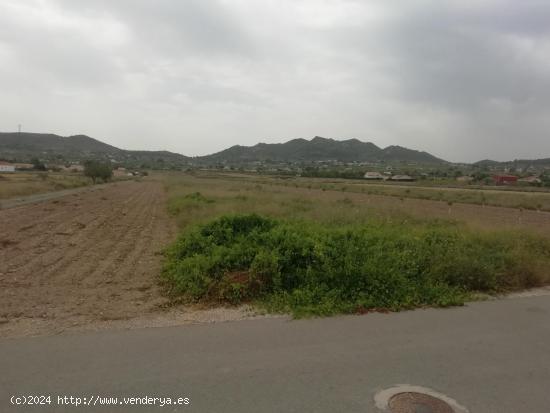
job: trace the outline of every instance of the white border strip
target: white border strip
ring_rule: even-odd
[[[379,409],[383,412],[389,412],[389,401],[394,396],[401,393],[421,393],[440,399],[452,407],[455,411],[455,413],[469,413],[469,410],[459,404],[453,399],[441,393],[435,391],[431,389],[419,386],[415,386],[406,384],[400,384],[391,388],[383,390],[377,393],[374,398],[376,406]]]

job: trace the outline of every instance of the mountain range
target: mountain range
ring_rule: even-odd
[[[252,146],[234,146],[214,154],[196,159],[200,161],[224,163],[232,163],[262,161],[308,162],[321,161],[362,162],[400,162],[404,161],[422,163],[443,163],[447,162],[428,153],[397,146],[389,146],[383,149],[370,142],[363,142],[356,139],[352,139],[341,141],[316,136],[312,140],[300,139],[294,139],[285,143],[271,144],[262,143]]]
[[[0,158],[23,161],[35,157],[50,162],[55,160],[78,161],[86,159],[109,159],[122,163],[152,167],[159,166],[193,164],[205,165],[214,164],[238,164],[269,161],[278,162],[304,162],[327,161],[354,162],[381,162],[447,163],[445,161],[425,152],[410,149],[399,146],[391,146],[381,148],[370,142],[364,142],[354,139],[341,141],[319,137],[310,140],[302,139],[294,139],[285,143],[275,144],[260,143],[251,147],[237,145],[210,155],[191,158],[180,154],[166,151],[134,151],[121,149],[84,135],[78,135],[67,137],[51,134],[27,133],[0,133]]]
[[[448,164],[448,162],[429,153],[392,145],[384,148],[379,147],[373,143],[350,139],[341,141],[317,136],[310,140],[302,139],[295,139],[282,143],[271,144],[259,143],[253,146],[243,146],[237,145],[207,156],[191,157],[168,151],[138,151],[121,149],[85,135],[78,135],[63,137],[55,134],[0,132],[0,160],[26,162],[35,157],[44,162],[57,163],[69,163],[92,159],[111,161],[132,167],[161,168],[178,168],[194,165],[239,165],[257,162],[287,162],[306,163],[324,161],[355,162],[378,162],[397,163],[402,162],[424,164]],[[550,158],[531,160],[516,160],[503,162],[484,160],[472,164],[479,167],[540,167],[550,167]]]

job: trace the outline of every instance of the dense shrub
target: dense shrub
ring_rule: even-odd
[[[283,221],[252,214],[225,216],[185,232],[167,252],[164,274],[169,281],[173,292],[191,301],[212,300],[233,303],[254,300],[275,311],[290,311],[297,315],[364,311],[379,308],[394,310],[422,306],[445,306],[462,304],[471,292],[493,292],[528,287],[540,283],[550,260],[549,241],[515,233],[473,233],[452,224],[395,225],[375,222],[357,227],[335,227],[300,221]]]

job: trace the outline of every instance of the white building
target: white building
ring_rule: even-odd
[[[15,172],[15,165],[12,164],[7,162],[1,161],[0,162],[0,173],[9,172]]]
[[[364,176],[364,179],[373,180],[382,180],[384,179],[384,175],[383,175],[378,172],[366,172]]]

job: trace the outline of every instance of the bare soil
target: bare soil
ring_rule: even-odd
[[[176,236],[176,227],[167,214],[165,204],[165,194],[161,183],[152,181],[116,183],[75,193],[38,203],[0,210],[0,337],[57,333],[68,330],[98,328],[105,326],[132,327],[243,318],[247,309],[235,309],[220,313],[219,309],[208,312],[178,308],[167,310],[168,299],[162,293],[158,280],[162,263],[161,250]]]

